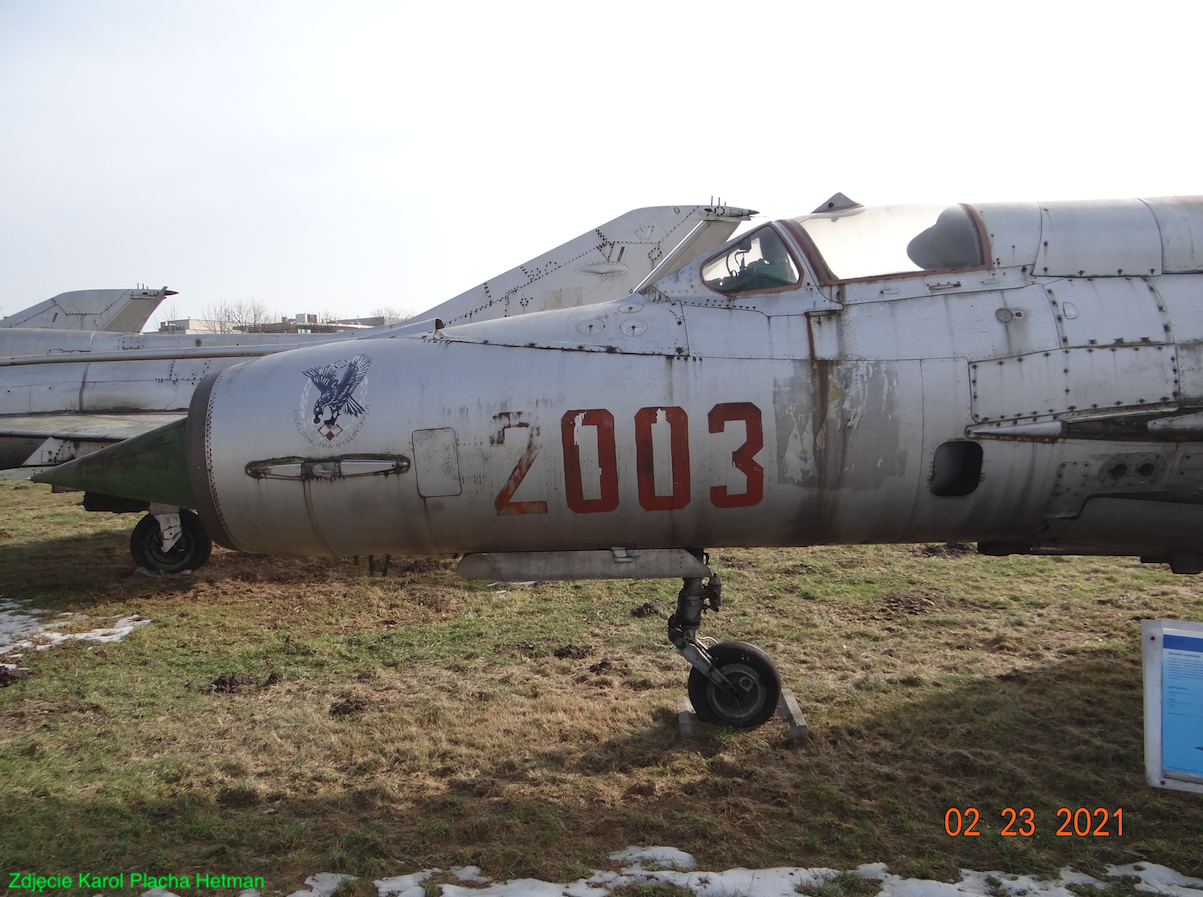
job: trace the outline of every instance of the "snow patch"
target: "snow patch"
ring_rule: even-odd
[[[613,862],[623,864],[631,864],[630,871],[637,872],[646,871],[647,868],[689,870],[696,868],[696,861],[691,855],[674,847],[633,847],[611,854],[608,858]]]
[[[1203,897],[1203,879],[1187,877],[1167,867],[1152,863],[1142,862],[1137,864],[1122,866],[1108,866],[1108,874],[1115,877],[1134,876],[1141,879],[1141,883],[1136,886],[1136,890],[1171,895],[1175,897]]]
[[[468,885],[444,884],[437,886],[442,897],[608,897],[614,890],[628,886],[649,887],[664,884],[692,892],[697,897],[797,897],[799,886],[819,887],[841,873],[829,868],[781,867],[755,870],[736,868],[721,872],[697,871],[694,856],[669,847],[632,847],[610,855],[612,862],[625,864],[620,872],[596,871],[590,878],[564,884],[525,879],[497,883],[482,875],[479,867],[454,867],[449,871]],[[1107,890],[1115,883],[1063,868],[1056,878],[1044,879],[1003,873],[962,870],[959,884],[913,879],[890,874],[884,862],[858,866],[854,873],[867,880],[881,883],[878,897],[992,897],[1000,888],[1013,897],[1077,897],[1066,886],[1079,883]],[[1203,879],[1189,877],[1151,862],[1125,866],[1108,866],[1108,875],[1113,879],[1132,875],[1140,879],[1137,890],[1179,897],[1203,897]],[[425,897],[424,883],[444,870],[437,868],[374,881],[379,897]],[[305,880],[308,889],[295,891],[288,897],[330,897],[343,881],[355,881],[354,876],[321,872]],[[159,889],[144,892],[140,897],[177,897]],[[259,897],[258,891],[246,890],[238,897]]]
[[[55,615],[57,619],[52,620],[47,612],[30,609],[20,609],[7,601],[0,605],[0,656],[26,650],[42,651],[64,642],[81,640],[105,643],[119,641],[135,629],[150,622],[136,614],[116,618],[112,625],[99,627],[90,631],[66,634],[54,631],[75,619],[89,619],[83,614],[62,613]]]
[[[441,869],[436,868],[430,870],[378,880],[374,881],[379,897],[418,897],[424,897],[425,893],[422,883],[434,875],[440,873]]]
[[[357,877],[349,875],[332,873],[318,873],[304,880],[305,885],[309,886],[309,890],[299,890],[292,893],[288,897],[331,897],[343,881],[354,881]]]

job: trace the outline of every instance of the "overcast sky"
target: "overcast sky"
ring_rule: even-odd
[[[1197,39],[1203,17],[1197,4],[1090,2],[710,2],[409,2],[262,0],[0,0],[0,305],[7,314],[68,289],[165,284],[181,292],[163,305],[183,317],[220,301],[254,300],[281,314],[330,311],[353,316],[387,305],[418,312],[635,207],[706,203],[712,195],[778,217],[805,213],[838,190],[861,202],[1043,200],[1203,193],[1199,146]]]

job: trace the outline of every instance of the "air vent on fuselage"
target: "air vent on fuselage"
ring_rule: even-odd
[[[967,441],[952,441],[941,444],[935,451],[930,489],[934,495],[942,497],[952,497],[968,495],[975,491],[980,481],[983,457],[983,450],[979,443]]]

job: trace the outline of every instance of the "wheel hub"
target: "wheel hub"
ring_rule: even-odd
[[[742,664],[731,664],[721,668],[721,672],[743,692],[743,696],[735,699],[711,684],[709,699],[712,707],[727,723],[737,725],[746,720],[757,716],[764,707],[767,697],[767,690],[755,670]]]

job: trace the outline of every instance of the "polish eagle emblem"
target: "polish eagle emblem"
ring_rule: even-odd
[[[371,359],[361,353],[348,360],[342,360],[329,364],[304,370],[303,374],[310,380],[319,393],[313,407],[313,424],[321,424],[320,428],[328,441],[333,439],[343,430],[336,421],[344,413],[356,417],[364,414],[365,408],[353,395],[365,378]],[[322,419],[325,412],[328,416]]]

